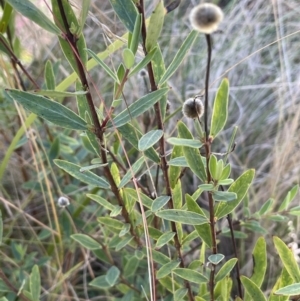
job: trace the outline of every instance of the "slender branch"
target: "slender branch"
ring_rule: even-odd
[[[172,193],[168,171],[168,166],[166,158],[165,145],[165,139],[163,134],[159,141],[160,155],[160,163],[164,179],[166,186],[166,192],[170,199],[168,203],[168,208],[173,209],[174,207],[173,202]],[[183,255],[182,257],[181,247],[175,222],[171,222],[171,230],[175,233],[174,238],[174,242],[178,257],[180,261],[180,267],[183,268],[185,267],[184,260]],[[137,6],[139,13],[142,14],[142,30],[143,50],[146,56],[147,52],[145,45],[147,33],[146,30],[145,16],[144,9],[144,0],[140,0],[140,2]],[[147,68],[151,89],[151,91],[155,91],[158,89],[155,81],[153,67],[151,61],[147,64]],[[154,106],[157,124],[157,129],[164,131],[164,126],[159,103],[158,101]],[[188,290],[189,301],[193,301],[194,298],[190,284],[188,281],[185,281],[185,285]]]
[[[237,251],[236,241],[235,240],[233,226],[231,214],[228,214],[227,217],[228,222],[230,230],[232,243],[234,250],[235,257],[238,258]],[[238,286],[239,297],[242,299],[243,299],[243,295],[241,282],[240,277],[240,269],[239,260],[238,260],[235,267],[237,275],[236,277]]]
[[[108,163],[104,140],[104,132],[100,124],[98,117],[89,88],[89,84],[86,76],[85,69],[81,61],[79,51],[77,46],[77,42],[78,38],[71,33],[67,18],[63,7],[62,0],[58,0],[58,5],[65,29],[65,37],[69,43],[71,48],[74,52],[74,57],[76,61],[77,68],[77,72],[84,90],[87,91],[86,96],[91,115],[94,128],[94,132],[96,136],[100,142],[100,152],[103,164]],[[122,207],[122,215],[124,218],[126,223],[130,224],[130,233],[134,238],[138,246],[141,247],[142,243],[131,221],[127,210],[125,206],[119,190],[112,175],[108,165],[103,167],[104,171],[104,174],[110,185],[111,189],[117,200],[118,205]]]

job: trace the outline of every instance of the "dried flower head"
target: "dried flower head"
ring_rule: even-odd
[[[58,206],[63,208],[69,206],[70,204],[69,199],[65,197],[61,196],[60,198],[59,196],[58,202],[57,200]]]
[[[191,119],[199,118],[203,115],[204,111],[204,107],[201,98],[198,96],[194,97],[196,98],[190,98],[185,101],[183,105],[182,111],[185,117],[186,116],[188,118],[193,118]]]
[[[144,77],[148,74],[147,73],[145,69],[143,69],[139,71],[139,76]]]
[[[194,29],[198,31],[206,34],[210,34],[215,31],[216,31],[219,25],[219,24],[223,19],[223,13],[221,9],[217,6],[214,4],[209,3],[205,3],[197,6],[192,9],[189,16],[191,24]]]

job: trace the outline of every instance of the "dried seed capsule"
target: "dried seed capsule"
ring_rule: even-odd
[[[69,206],[70,204],[69,199],[65,197],[61,196],[60,198],[59,196],[58,202],[57,200],[58,206],[63,208]]]
[[[205,3],[197,6],[192,9],[189,16],[191,24],[194,29],[198,31],[206,34],[210,34],[218,29],[219,24],[223,19],[223,13],[221,9],[217,6],[214,4],[209,3]]]
[[[185,117],[195,119],[195,118],[199,118],[203,115],[204,111],[204,107],[200,97],[198,96],[194,98],[190,98],[185,101],[183,105],[182,111]]]

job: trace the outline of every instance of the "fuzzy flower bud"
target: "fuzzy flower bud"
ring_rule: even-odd
[[[69,206],[70,204],[69,199],[65,197],[61,196],[61,198],[60,196],[57,202],[59,207],[63,208]]]
[[[198,31],[206,34],[210,34],[217,30],[220,22],[223,20],[223,13],[221,9],[217,6],[215,4],[209,3],[204,3],[197,6],[192,9],[189,16],[191,24],[194,29]]]
[[[185,101],[183,105],[182,111],[184,116],[188,118],[193,118],[191,119],[199,118],[203,115],[204,111],[204,107],[200,97],[198,96],[194,97],[196,98],[190,98]]]

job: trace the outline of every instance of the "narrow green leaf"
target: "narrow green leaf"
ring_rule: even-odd
[[[220,263],[224,258],[225,256],[222,254],[213,254],[209,256],[208,259],[212,264],[216,265]]]
[[[293,280],[285,268],[283,268],[280,276],[277,280],[273,288],[272,289],[269,299],[269,301],[288,301],[290,298],[288,296],[284,297],[284,296],[275,295],[275,292],[279,289],[289,285],[293,284],[294,281]]]
[[[211,155],[209,159],[209,168],[211,175],[214,180],[220,180],[217,177],[217,159],[215,155]]]
[[[78,242],[81,245],[86,248],[90,250],[93,250],[102,248],[100,244],[95,240],[90,237],[90,236],[83,234],[77,233],[79,234],[75,234],[71,235],[71,238]]]
[[[267,269],[267,257],[266,242],[264,238],[260,236],[257,241],[252,254],[253,254],[253,258],[254,264],[253,273],[250,279],[259,287],[262,285],[265,278],[265,274]]]
[[[153,146],[156,142],[158,142],[163,135],[163,131],[161,130],[152,130],[141,137],[138,143],[138,147],[140,151],[144,151],[148,149]]]
[[[110,215],[111,217],[115,217],[119,215],[121,213],[122,209],[122,207],[117,205],[113,207],[115,208],[111,211]]]
[[[141,157],[136,161],[124,176],[121,181],[118,187],[120,189],[122,188],[136,175],[143,165],[145,161],[144,157]]]
[[[87,18],[90,6],[90,4],[91,0],[85,0],[83,1],[82,2],[82,6],[80,14],[80,30],[77,32],[81,33]]]
[[[212,246],[212,239],[210,226],[207,222],[207,224],[200,225],[202,226],[196,225],[194,226],[197,232],[200,237],[207,245],[207,246],[211,248]],[[204,212],[203,211],[193,198],[190,195],[186,194],[185,197],[188,210],[199,214],[203,216],[205,216]]]
[[[156,45],[162,29],[164,20],[165,10],[164,6],[163,1],[159,1],[155,9],[152,13],[150,17],[149,23],[147,29],[146,43],[146,48],[147,52],[151,51]]]
[[[233,192],[223,191],[213,191],[212,196],[213,194],[213,199],[216,201],[230,202],[236,200],[237,198],[237,194]]]
[[[116,245],[115,250],[118,251],[119,251],[131,242],[133,238],[132,236],[128,236],[128,237],[124,239],[119,243]]]
[[[152,212],[155,212],[159,210],[167,204],[170,198],[170,196],[161,196],[157,198],[153,201],[151,209]]]
[[[57,125],[67,128],[81,130],[87,130],[87,126],[86,122],[72,111],[66,107],[59,103],[42,96],[33,95],[27,92],[16,90],[6,90],[6,94],[13,99],[21,104],[24,108],[49,121]]]
[[[167,139],[167,142],[173,145],[182,146],[190,147],[193,148],[197,148],[197,149],[202,147],[204,145],[200,141],[191,139],[187,139],[181,138],[172,137]]]
[[[203,191],[213,191],[214,189],[214,185],[212,184],[202,184],[197,187]]]
[[[189,225],[200,225],[208,223],[208,219],[197,213],[176,209],[165,209],[167,210],[162,210],[155,213],[158,217],[175,222],[181,223]]]
[[[224,180],[228,178],[230,176],[231,170],[231,165],[229,164],[227,164],[224,168],[222,172],[222,174],[220,178],[220,180]]]
[[[213,108],[211,123],[210,135],[214,138],[216,137],[219,132],[223,129],[226,123],[228,115],[228,103],[229,87],[229,83],[228,79],[223,79],[219,88],[216,95]]]
[[[139,196],[138,195],[136,190],[134,189],[128,188],[124,188],[125,192],[132,196],[133,198],[137,199],[139,198],[140,195],[142,203],[142,204],[149,209],[151,209],[153,201],[153,200],[144,194],[140,192],[139,191]]]
[[[215,215],[218,219],[219,219],[225,216],[230,213],[238,206],[245,196],[254,178],[255,172],[253,169],[250,169],[245,172],[229,187],[228,192],[233,192],[237,194],[237,199],[233,201],[229,202],[221,202],[216,206]]]
[[[110,285],[108,283],[106,279],[106,275],[102,275],[102,276],[97,277],[90,282],[89,285],[92,286],[97,287],[101,289],[106,289],[110,287]]]
[[[81,91],[71,92],[50,90],[35,90],[33,91],[28,91],[33,95],[40,95],[50,97],[52,98],[57,97],[61,97],[61,98],[70,96],[74,96],[83,95],[87,94],[87,91]]]
[[[56,86],[56,82],[54,73],[52,64],[50,60],[47,60],[45,67],[44,75],[45,79],[46,86],[48,90],[54,90]]]
[[[267,300],[260,288],[253,282],[248,278],[244,276],[241,276],[241,281],[244,287],[247,292],[251,297],[252,300],[259,301],[267,301]]]
[[[175,56],[173,60],[160,80],[158,84],[160,86],[164,84],[175,72],[179,67],[185,57],[191,48],[196,39],[198,35],[198,31],[192,31],[187,37],[179,49]]]
[[[225,186],[230,185],[235,181],[232,179],[223,179],[225,180],[220,180],[218,181],[218,185],[222,185]]]
[[[113,228],[118,230],[122,230],[124,223],[116,219],[114,219],[110,217],[98,217],[97,221],[105,226]]]
[[[177,166],[175,166],[169,163],[173,160],[175,160],[183,154],[182,148],[179,146],[174,146],[171,156],[171,159],[168,163],[169,167],[168,172],[170,181],[170,185],[173,190],[175,186],[179,179],[180,174],[181,172],[181,168]],[[183,156],[184,160],[186,159]]]
[[[128,233],[129,233],[131,226],[131,225],[127,223],[126,225],[125,223],[122,229],[119,234],[119,237],[121,237],[127,234]]]
[[[153,260],[157,263],[161,265],[164,265],[170,262],[170,261],[169,257],[168,257],[160,252],[153,249],[152,252]],[[143,251],[146,256],[147,253],[145,248],[143,248]]]
[[[61,33],[60,29],[40,10],[30,1],[28,0],[6,0],[6,2],[10,4],[14,9],[24,16],[40,26],[41,27],[47,31],[52,33],[56,35],[60,35]]]
[[[275,236],[274,235],[273,240],[275,247],[284,266],[288,272],[295,282],[300,282],[300,275],[299,268],[294,255],[293,253],[279,237]]]
[[[106,275],[106,280],[107,282],[111,287],[115,285],[120,275],[120,271],[116,266],[112,266],[108,271]]]
[[[281,288],[274,293],[278,295],[289,296],[293,296],[300,295],[300,283],[294,283],[296,284],[289,285]]]
[[[182,278],[191,282],[198,283],[207,283],[208,281],[208,280],[205,276],[198,272],[187,268],[177,268],[173,270],[173,273],[177,275]]]
[[[71,175],[77,179],[87,184],[106,189],[109,189],[110,187],[109,183],[104,179],[93,173],[89,171],[83,173],[79,171],[81,167],[73,163],[67,161],[55,159],[54,162],[57,166],[64,170]]]
[[[296,195],[298,191],[299,187],[298,183],[297,185],[294,186],[287,194],[287,195],[284,200],[281,204],[278,210],[278,212],[285,210],[287,210],[288,207],[291,202],[292,202]]]
[[[169,166],[175,166],[184,167],[188,167],[187,161],[186,161],[185,157],[180,156],[170,160],[168,163]]]
[[[120,84],[119,80],[117,76],[102,60],[98,57],[96,53],[89,49],[85,49],[90,56],[101,66],[104,70],[116,83]]]
[[[107,127],[109,128],[113,126],[117,127],[118,128],[127,123],[132,119],[136,118],[137,117],[142,114],[155,104],[157,102],[161,99],[160,98],[168,92],[169,88],[162,88],[164,89],[157,90],[146,95],[136,101],[132,104],[126,109],[116,116],[113,120],[113,122],[109,122]]]
[[[83,172],[98,168],[103,167],[108,165],[108,163],[104,163],[106,164],[96,164],[83,167],[80,168],[80,172]]]
[[[175,260],[177,261],[171,261],[165,264],[157,271],[156,278],[159,279],[164,277],[170,274],[175,268],[179,266],[180,262],[181,261]]]
[[[8,41],[7,40],[0,32],[0,51],[7,55],[9,58],[11,55],[11,54],[9,50],[8,49],[12,50],[11,49],[11,48]]]
[[[87,194],[87,197],[97,202],[97,203],[111,211],[115,209],[113,208],[116,207],[105,199],[98,195],[91,194]]]
[[[205,168],[198,149],[196,149],[189,147],[183,146],[183,152],[187,162],[190,168],[197,177],[204,182],[206,181],[206,173]],[[177,126],[178,127],[178,131],[180,138],[190,139],[194,139],[192,135],[184,123],[180,121]]]
[[[36,265],[34,265],[32,269],[32,271],[30,275],[30,291],[32,299],[32,301],[38,301],[40,300],[41,284],[41,280],[40,276],[39,267]]]
[[[231,272],[238,260],[237,258],[233,258],[229,260],[221,267],[216,276],[215,279],[216,282],[220,281],[224,278]]]
[[[149,52],[148,53],[136,66],[132,68],[128,75],[129,77],[137,73],[142,70],[142,69],[146,67],[147,64],[151,61],[155,54],[157,50],[157,47],[155,47]]]
[[[155,248],[158,249],[165,245],[166,244],[171,240],[172,240],[175,235],[175,233],[173,232],[167,232],[160,236],[156,243]]]
[[[115,0],[110,0],[110,2],[114,10],[122,22],[130,32],[133,32],[134,30],[135,21],[138,14],[138,13],[133,1]]]
[[[136,17],[134,28],[132,35],[131,41],[130,44],[130,48],[133,54],[135,55],[137,51],[140,38],[142,19],[142,15],[140,14],[139,13]]]
[[[188,291],[189,290],[185,288],[181,288],[177,290],[176,290],[174,294],[174,301],[179,301],[183,300],[183,299],[186,295]]]
[[[13,9],[11,5],[10,5],[6,2],[4,5],[4,7],[2,17],[0,23],[0,33],[5,33],[9,24],[11,17]]]
[[[118,130],[123,136],[134,148],[138,149],[138,142],[139,140],[142,136],[141,132],[136,129],[135,127],[128,123],[118,128]],[[151,147],[144,152],[145,156],[146,156],[150,159],[156,163],[160,163],[160,159],[157,153],[154,149],[155,148]]]
[[[127,69],[131,69],[133,66],[135,61],[135,57],[133,53],[130,48],[125,48],[122,53],[123,61],[126,68]]]

